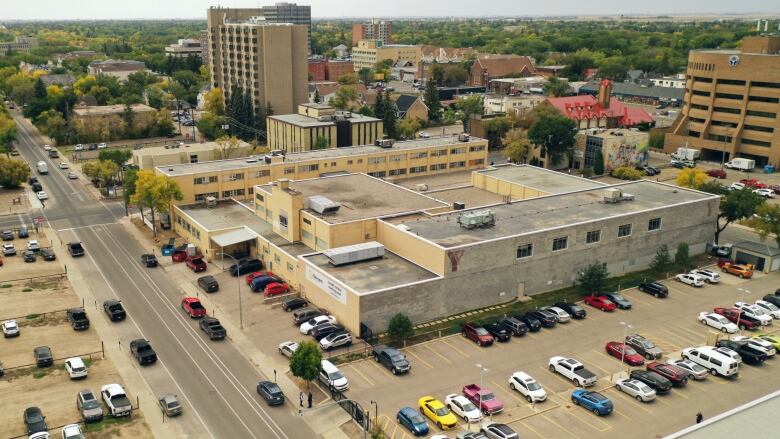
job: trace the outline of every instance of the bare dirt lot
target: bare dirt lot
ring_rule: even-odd
[[[0,214],[9,214],[26,213],[30,211],[31,207],[29,199],[23,187],[15,189],[3,189],[0,193]]]
[[[25,319],[19,318],[34,315],[42,315],[42,318],[58,317],[42,314],[54,311],[63,310],[81,305],[81,301],[69,289],[69,284],[66,279],[55,277],[41,279],[35,279],[30,281],[16,282],[9,283],[5,282],[0,283],[0,320],[16,318],[20,325],[26,325]]]

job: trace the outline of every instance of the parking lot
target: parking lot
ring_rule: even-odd
[[[541,438],[633,437],[642,438],[671,433],[694,423],[696,413],[701,412],[707,418],[768,393],[775,386],[767,386],[767,382],[776,382],[778,359],[772,359],[762,366],[740,366],[740,378],[731,380],[711,376],[700,382],[690,382],[685,388],[677,388],[649,403],[640,403],[616,390],[610,380],[621,371],[620,361],[606,354],[604,346],[607,342],[621,340],[624,332],[623,321],[634,328],[627,330],[647,336],[664,351],[663,362],[675,357],[682,348],[710,343],[717,333],[697,322],[697,313],[718,306],[728,306],[742,299],[736,288],[748,288],[745,301],[754,301],[775,290],[779,275],[758,275],[752,280],[742,280],[724,273],[721,284],[696,289],[674,281],[664,281],[671,291],[668,299],[657,299],[635,289],[622,291],[633,303],[633,310],[606,313],[587,306],[588,319],[563,324],[504,343],[482,348],[458,335],[430,341],[404,350],[412,366],[410,375],[396,377],[370,359],[340,366],[350,381],[348,396],[375,410],[370,401],[378,402],[379,422],[390,438],[409,438],[409,432],[395,422],[395,413],[404,406],[417,407],[417,399],[428,394],[443,401],[448,394],[459,393],[464,385],[483,382],[504,403],[505,411],[493,417],[495,421],[510,424],[522,437]],[[569,381],[547,369],[549,358],[556,355],[574,357],[600,378],[593,390],[601,391],[613,401],[616,410],[609,416],[599,417],[571,403],[570,394],[574,388]],[[536,378],[549,394],[547,401],[533,405],[508,387],[508,378],[513,372],[521,370]],[[481,378],[477,363],[488,369]],[[431,434],[440,433],[435,426],[431,426]],[[780,324],[775,324],[772,330],[780,330]],[[465,428],[461,423],[456,430]]]

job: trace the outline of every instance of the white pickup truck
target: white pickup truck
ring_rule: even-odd
[[[117,384],[109,384],[101,387],[101,392],[102,398],[112,415],[116,417],[125,416],[131,416],[132,406],[121,385]]]
[[[549,369],[551,372],[558,373],[569,379],[578,387],[586,387],[594,385],[597,381],[597,376],[585,368],[582,363],[572,358],[568,358],[556,356],[549,359]]]

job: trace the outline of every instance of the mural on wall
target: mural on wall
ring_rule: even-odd
[[[613,169],[621,167],[632,167],[646,163],[648,155],[648,142],[642,142],[634,145],[624,143],[609,145],[606,149],[605,154],[606,166],[605,166],[607,173],[611,172]]]

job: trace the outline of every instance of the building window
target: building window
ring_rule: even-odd
[[[482,151],[485,149],[484,145],[480,145],[476,146],[470,146],[469,149],[470,152],[477,152]]]
[[[327,241],[322,240],[321,238],[317,237],[315,241],[316,248],[319,249],[326,249],[328,248],[328,244]]]
[[[405,155],[403,154],[397,154],[399,155],[394,155],[390,156],[390,161],[393,162],[397,162],[402,161],[405,157]]]
[[[209,176],[205,177],[198,177],[194,179],[194,183],[195,185],[204,184],[214,183],[218,181],[218,180],[217,176]]]
[[[410,159],[418,159],[427,158],[428,154],[427,152],[418,152],[420,153],[415,153],[411,154]]]
[[[317,171],[319,167],[318,164],[310,164],[308,165],[303,165],[299,166],[298,171],[301,172],[308,172]]]
[[[400,168],[402,169],[394,169],[389,171],[389,175],[392,176],[394,176],[405,175],[407,171],[405,168]]]
[[[259,170],[253,173],[252,174],[252,178],[256,178],[269,177],[270,175],[270,170],[266,169],[262,170]]]
[[[216,192],[211,192],[209,193],[195,194],[195,201],[198,202],[203,202],[205,201],[207,197],[211,197],[218,198],[219,194]]]
[[[558,251],[563,250],[567,248],[568,238],[569,237],[560,237],[553,240],[552,251]]]
[[[258,194],[255,195],[255,198],[260,202],[264,202],[264,197],[263,195],[258,193]]]
[[[763,132],[769,133],[773,133],[774,132],[774,128],[770,127],[759,126],[753,125],[744,125],[745,130],[746,129]]]
[[[590,244],[595,243],[600,241],[601,234],[601,230],[593,230],[595,231],[591,231],[587,232],[586,237],[586,244]]]
[[[726,99],[737,100],[741,100],[743,99],[743,95],[732,94],[728,93],[716,93],[715,96],[717,98]]]
[[[767,147],[771,147],[771,143],[769,142],[754,140],[752,139],[742,138],[741,143],[743,144],[747,144],[756,146]]]
[[[377,178],[383,178],[386,176],[386,172],[384,171],[377,171],[375,172],[370,172],[366,174],[368,175]]]
[[[286,167],[284,170],[284,175],[287,175],[292,174],[295,172],[295,168],[293,167]]]
[[[759,102],[773,103],[778,104],[776,103],[780,102],[780,98],[769,97],[759,96],[752,96],[752,95],[748,97],[750,101]]]
[[[311,225],[311,221],[309,219],[305,218],[303,218],[303,222],[308,225]]]
[[[739,109],[723,107],[713,107],[713,111],[718,112],[733,114],[741,114],[741,110]]]
[[[711,93],[707,91],[693,90],[693,95],[710,97],[711,95]]]
[[[419,166],[417,167],[412,167],[409,169],[409,173],[412,174],[419,173],[423,173],[427,171],[427,166]]]
[[[469,166],[480,166],[484,164],[485,160],[481,158],[479,159],[469,160]]]
[[[442,163],[440,164],[433,164],[430,166],[430,170],[433,171],[445,170],[447,166],[447,164],[446,163]]]
[[[281,227],[287,228],[288,224],[288,220],[286,216],[280,214],[279,217],[279,223]]]
[[[275,253],[274,256],[274,261],[278,263],[282,262],[281,261],[281,259],[279,255]]]
[[[531,257],[533,253],[533,244],[525,244],[518,246],[516,252],[516,258],[519,259]]]
[[[465,161],[459,161],[457,162],[453,162],[449,164],[449,167],[450,169],[457,168],[465,167],[466,164]]]
[[[302,230],[301,233],[302,238],[306,240],[311,240],[313,237],[312,233],[305,230]]]
[[[630,224],[627,224],[619,226],[618,231],[618,238],[630,236],[632,231],[632,225]]]
[[[431,157],[447,156],[448,150],[446,149],[441,149],[439,150],[435,150],[431,152]]]
[[[661,226],[661,218],[654,218],[649,220],[648,227],[648,231],[660,230]]]
[[[368,164],[376,164],[385,163],[386,160],[384,156],[380,156],[382,157],[370,157],[368,160]]]
[[[766,118],[772,118],[772,119],[776,118],[776,113],[758,111],[752,110],[747,110],[746,113],[749,116],[761,117]]]
[[[294,270],[294,266],[290,263],[288,261],[287,265],[287,269],[289,272],[293,272]]]
[[[462,154],[466,152],[466,148],[465,147],[461,147],[459,148],[454,148],[450,150],[450,153],[453,154]]]
[[[223,198],[228,198],[240,196],[244,196],[246,190],[242,189],[233,189],[235,190],[231,190],[223,191]]]
[[[347,163],[347,165],[351,165],[353,164],[353,160],[348,160]]]

